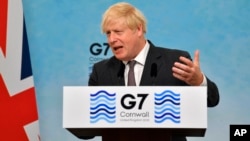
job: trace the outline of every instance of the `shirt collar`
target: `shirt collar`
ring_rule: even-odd
[[[136,56],[134,60],[138,62],[136,63],[138,63],[144,66],[146,59],[149,49],[150,46],[147,40],[146,39],[146,44],[145,45],[138,55]],[[127,64],[129,62],[127,61],[123,61],[124,64]]]

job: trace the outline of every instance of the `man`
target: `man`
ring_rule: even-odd
[[[199,64],[199,51],[196,50],[193,62],[188,52],[179,50],[156,47],[155,45],[145,38],[146,28],[146,20],[142,13],[135,7],[127,3],[122,2],[113,5],[104,13],[102,21],[102,30],[106,35],[109,44],[114,56],[109,59],[94,64],[92,72],[89,79],[89,86],[109,86],[128,85],[128,81],[129,63],[133,60],[137,61],[134,67],[135,79],[135,86],[148,86],[152,85],[163,86],[196,86],[207,85],[207,101],[208,107],[216,106],[219,102],[219,94],[217,86],[202,73]],[[186,137],[177,137],[173,136],[171,141],[185,141]]]

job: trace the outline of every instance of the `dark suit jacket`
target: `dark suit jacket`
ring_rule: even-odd
[[[155,47],[149,40],[150,46],[149,51],[146,60],[142,76],[140,83],[140,86],[148,86],[152,85],[161,86],[186,86],[188,85],[184,82],[172,76],[172,68],[175,62],[179,61],[179,57],[184,56],[191,59],[191,58],[188,52],[174,49],[170,49],[158,47]],[[125,85],[124,78],[124,64],[113,56],[109,59],[94,64],[92,73],[91,73],[89,81],[89,86],[112,86]],[[207,102],[208,107],[212,107],[217,105],[219,101],[219,94],[218,89],[215,83],[214,83],[207,78],[207,91],[208,95]],[[185,141],[185,137],[183,138],[178,137],[178,138],[172,140],[174,141]]]

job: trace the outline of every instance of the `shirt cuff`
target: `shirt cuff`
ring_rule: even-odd
[[[204,74],[203,75],[203,80],[201,84],[199,85],[202,86],[207,86],[207,80]]]

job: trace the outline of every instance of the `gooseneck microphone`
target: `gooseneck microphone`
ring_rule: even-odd
[[[118,85],[123,85],[123,82],[121,81],[124,81],[124,76],[125,66],[122,62],[120,65],[120,68],[117,74],[118,80]]]
[[[152,79],[152,85],[155,85],[155,79],[157,76],[157,64],[156,63],[152,63],[151,68],[150,75]]]

